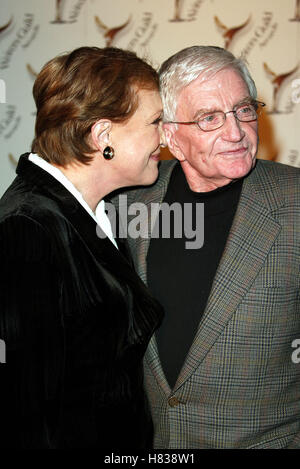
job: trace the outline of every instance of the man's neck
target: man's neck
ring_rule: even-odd
[[[227,185],[232,182],[232,179],[226,178],[220,178],[220,179],[205,177],[201,175],[185,160],[185,161],[180,162],[183,171],[185,175],[187,181],[190,188],[193,192],[209,192],[223,186]]]

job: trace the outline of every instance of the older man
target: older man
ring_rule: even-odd
[[[184,49],[163,63],[160,71],[161,91],[164,107],[164,129],[168,145],[176,160],[161,163],[159,179],[153,187],[129,192],[129,202],[145,202],[148,208],[146,216],[152,236],[128,237],[139,274],[163,305],[166,312],[165,322],[148,347],[145,365],[146,385],[155,424],[155,448],[300,448],[300,364],[293,360],[294,347],[300,338],[300,169],[256,159],[258,142],[258,116],[263,104],[256,100],[256,87],[244,63],[225,50],[217,47],[195,47]],[[166,211],[161,210],[154,225],[152,206],[164,202],[163,206],[176,207],[169,232],[164,229]],[[204,242],[193,245],[185,229],[178,237],[178,227],[185,227],[192,223],[195,238],[202,230]],[[197,217],[198,205],[204,206],[204,216]],[[179,211],[184,219],[178,221]]]

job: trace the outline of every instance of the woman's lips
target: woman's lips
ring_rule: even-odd
[[[153,154],[150,156],[150,160],[151,159],[155,161],[159,161],[160,159],[160,151],[159,153]]]

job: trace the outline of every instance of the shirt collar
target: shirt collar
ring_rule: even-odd
[[[94,213],[84,199],[82,195],[73,184],[65,175],[60,169],[52,165],[36,154],[30,152],[29,160],[50,174],[68,190],[77,200],[95,221],[109,238],[117,248],[117,245],[112,232],[111,224],[105,212],[105,203],[103,199],[99,202],[96,208]]]

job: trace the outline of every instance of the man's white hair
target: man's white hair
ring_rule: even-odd
[[[235,57],[235,56],[225,49],[213,46],[193,46],[184,49],[173,55],[162,64],[159,71],[160,81],[160,91],[163,104],[164,116],[164,121],[176,120],[177,101],[181,90],[201,75],[205,79],[209,79],[221,70],[229,68],[235,70],[245,82],[249,90],[250,96],[255,100],[257,96],[257,92],[255,84],[244,61]]]

